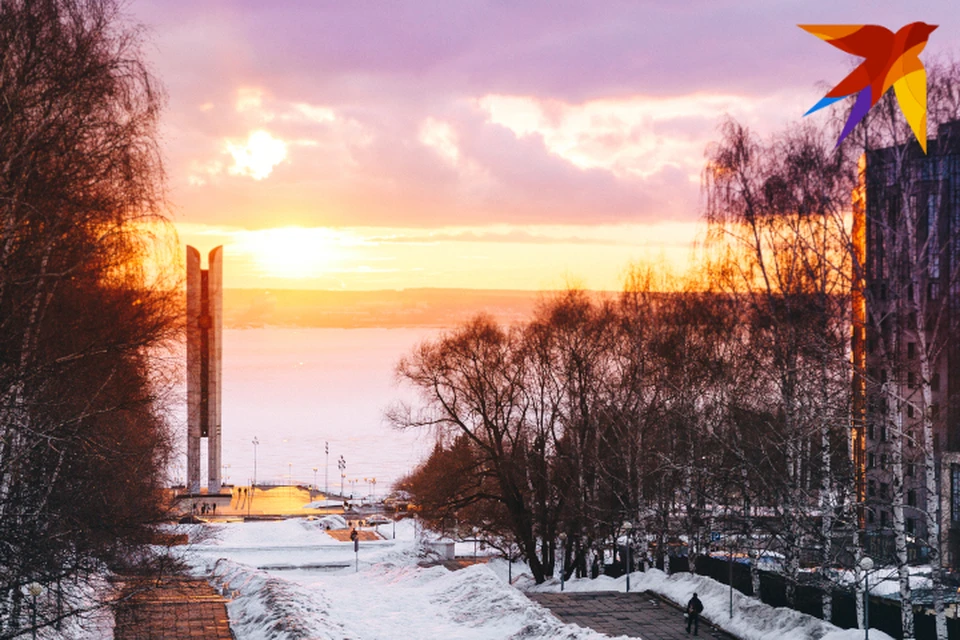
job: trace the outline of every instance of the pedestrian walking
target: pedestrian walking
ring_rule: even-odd
[[[696,592],[694,592],[692,597],[687,605],[686,612],[687,623],[686,627],[686,631],[689,635],[692,624],[694,630],[693,635],[698,635],[699,616],[703,610],[703,605]]]

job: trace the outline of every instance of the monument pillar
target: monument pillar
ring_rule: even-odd
[[[208,492],[217,494],[221,487],[221,440],[222,324],[222,246],[210,251],[207,270],[201,269],[201,257],[198,250],[188,245],[186,262],[187,270],[187,487],[192,494],[200,491],[200,439],[208,439]]]

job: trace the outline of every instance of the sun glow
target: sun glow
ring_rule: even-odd
[[[250,258],[263,277],[299,280],[310,279],[328,274],[343,256],[344,239],[342,234],[330,229],[319,228],[283,227],[260,230],[236,232],[231,252]]]
[[[257,180],[261,180],[269,176],[275,166],[287,158],[287,144],[282,140],[274,137],[264,129],[251,132],[246,141],[239,142],[230,140],[226,141],[226,150],[234,158],[234,165],[228,169],[230,173],[236,175],[247,175]]]

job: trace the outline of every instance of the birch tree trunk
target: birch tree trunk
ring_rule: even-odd
[[[937,470],[933,415],[934,407],[931,381],[936,360],[938,319],[928,302],[929,297],[926,284],[929,265],[926,255],[929,250],[938,251],[939,247],[932,245],[928,236],[922,247],[918,245],[919,213],[914,200],[909,200],[903,205],[904,219],[904,237],[908,259],[907,271],[910,279],[908,291],[912,293],[912,314],[916,336],[922,404],[921,426],[924,460],[926,541],[931,569],[932,594],[936,623],[937,639],[947,640],[947,631],[943,597],[940,519],[939,521],[940,495]],[[932,321],[933,336],[928,331],[928,323]],[[928,216],[934,216],[937,208],[928,211]]]
[[[903,640],[911,640],[914,636],[914,624],[907,554],[904,508],[904,485],[903,454],[905,436],[902,430],[901,409],[899,398],[894,394],[887,391],[887,421],[894,438],[894,446],[892,454],[892,470],[893,474],[892,491],[892,501],[895,542],[895,550],[898,572]]]

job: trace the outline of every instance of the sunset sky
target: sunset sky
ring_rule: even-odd
[[[146,54],[169,94],[162,130],[169,177],[171,213],[183,241],[206,251],[224,243],[227,287],[370,290],[433,287],[552,289],[573,282],[593,289],[617,289],[630,260],[665,260],[682,267],[700,227],[700,176],[705,150],[725,113],[763,134],[800,121],[802,114],[847,73],[855,59],[800,30],[797,23],[881,24],[894,29],[917,20],[940,25],[921,58],[959,52],[960,4],[953,0],[923,2],[722,0],[666,1],[393,1],[135,0],[127,7],[131,18],[146,25]]]

